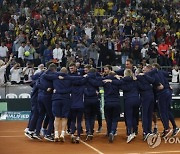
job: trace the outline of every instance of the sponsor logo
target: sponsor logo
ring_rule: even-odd
[[[155,135],[150,135],[147,140],[147,142],[150,148],[156,148],[158,146],[164,141],[165,144],[168,144],[166,143],[171,144],[180,144],[180,138],[178,137],[165,137],[161,139],[160,134],[153,134]]]
[[[8,112],[2,112],[0,118],[0,120],[28,120],[30,115],[30,111],[26,111],[16,112],[12,112],[6,111]]]

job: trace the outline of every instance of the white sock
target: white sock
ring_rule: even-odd
[[[55,131],[55,137],[58,137],[59,135],[58,131]]]
[[[64,136],[65,135],[65,131],[61,131],[61,136]]]

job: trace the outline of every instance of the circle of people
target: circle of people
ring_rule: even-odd
[[[28,138],[42,140],[44,136],[44,140],[59,142],[57,141],[65,142],[66,134],[66,129],[70,135],[72,143],[79,143],[81,135],[83,132],[82,126],[83,114],[85,119],[86,137],[86,141],[92,140],[94,136],[94,128],[96,115],[101,115],[100,104],[100,99],[99,92],[104,94],[104,113],[107,129],[107,137],[109,142],[112,143],[117,133],[118,122],[121,110],[121,103],[123,103],[120,99],[120,88],[123,92],[124,104],[124,113],[127,138],[127,143],[130,143],[138,134],[139,113],[141,108],[143,135],[143,140],[146,141],[151,136],[158,133],[157,124],[157,112],[158,112],[164,128],[164,130],[161,134],[162,137],[175,136],[180,132],[180,130],[177,126],[171,111],[172,89],[168,81],[168,73],[160,69],[159,64],[155,63],[151,65],[144,66],[142,70],[140,69],[135,70],[133,66],[133,59],[126,59],[126,68],[115,71],[112,71],[112,67],[109,65],[104,66],[104,74],[99,74],[96,69],[88,65],[85,66],[84,71],[85,75],[82,75],[82,72],[78,72],[75,63],[71,63],[69,66],[69,73],[66,67],[62,67],[60,71],[57,71],[57,66],[51,62],[47,64],[47,70],[39,72],[32,77],[34,82],[31,97],[31,114],[27,128],[25,130],[25,134]],[[102,117],[99,116],[99,127],[97,132],[101,132],[102,126]],[[152,131],[152,119],[154,119],[154,128]],[[171,130],[169,122],[170,121],[173,127]],[[43,130],[44,134],[41,134],[41,130]]]

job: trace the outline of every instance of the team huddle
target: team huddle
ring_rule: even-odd
[[[47,64],[47,70],[38,73],[32,76],[33,81],[32,86],[33,87],[31,95],[31,113],[27,128],[25,130],[25,134],[28,138],[42,140],[44,136],[45,140],[57,142],[64,142],[67,130],[71,136],[72,143],[79,143],[81,135],[83,131],[82,124],[83,116],[85,120],[86,140],[92,140],[93,138],[95,121],[97,116],[99,126],[98,131],[99,133],[102,128],[102,120],[100,108],[100,95],[99,91],[100,87],[104,89],[104,114],[107,127],[107,137],[109,142],[112,143],[116,135],[121,108],[121,101],[119,91],[123,90],[124,108],[124,113],[127,135],[127,143],[131,142],[138,134],[139,113],[141,110],[141,115],[143,131],[143,140],[145,141],[152,135],[158,132],[157,130],[156,117],[158,112],[164,128],[164,130],[160,136],[165,137],[169,135],[176,136],[180,131],[175,122],[173,115],[171,111],[172,91],[167,78],[168,77],[168,73],[159,69],[161,67],[157,64],[147,65],[142,68],[134,69],[132,59],[128,59],[126,62],[126,68],[116,71],[112,71],[112,67],[109,65],[104,66],[104,73],[102,74],[98,73],[96,69],[88,65],[85,66],[83,71],[78,71],[75,64],[71,63],[69,66],[69,70],[63,67],[58,73],[57,68],[55,64]],[[154,122],[154,128],[152,131],[152,119]],[[169,121],[172,123],[173,129],[170,128]],[[46,130],[42,134],[40,130]]]

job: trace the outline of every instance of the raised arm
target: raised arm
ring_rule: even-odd
[[[55,73],[51,74],[46,74],[45,72],[44,77],[45,79],[50,80],[54,80],[58,79],[58,74]]]

